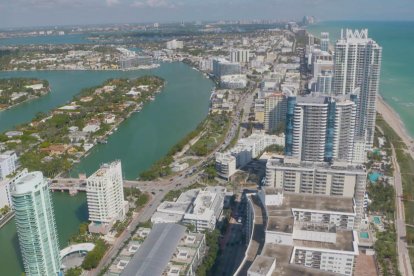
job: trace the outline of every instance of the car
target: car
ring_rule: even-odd
[[[153,195],[155,195],[155,192],[153,191],[150,193]]]
[[[172,177],[169,181],[171,181],[169,182],[173,181],[173,179]]]

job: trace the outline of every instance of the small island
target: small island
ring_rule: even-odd
[[[53,177],[68,170],[76,163],[92,148],[99,143],[106,143],[106,138],[114,132],[120,124],[135,112],[139,112],[147,101],[155,100],[155,95],[160,92],[164,85],[164,80],[154,76],[145,76],[134,79],[111,79],[104,82],[102,86],[84,89],[68,104],[57,108],[48,113],[38,113],[32,122],[22,125],[13,130],[0,134],[0,145],[3,149],[16,151],[20,156],[20,165],[31,170],[40,170],[48,177]]]
[[[42,80],[31,78],[9,78],[7,79],[0,79],[0,111],[4,109],[10,108],[28,100],[34,99],[45,95],[50,92],[49,84],[47,80]]]

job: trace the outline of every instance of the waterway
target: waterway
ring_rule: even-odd
[[[18,37],[4,38],[0,39],[0,46],[10,46],[33,45],[48,45],[53,44],[51,45],[68,44],[88,44],[93,42],[87,39],[88,35],[86,34],[69,34],[67,35],[52,35],[38,36]]]
[[[213,83],[195,70],[182,63],[166,63],[156,69],[150,70],[126,71],[56,71],[0,72],[0,78],[17,77],[35,77],[48,80],[52,88],[52,92],[45,96],[22,104],[12,109],[0,112],[0,131],[12,129],[15,125],[30,121],[37,112],[46,112],[56,107],[66,103],[83,88],[98,85],[108,78],[123,77],[132,78],[148,74],[160,76],[166,80],[166,86],[153,102],[148,103],[141,112],[135,113],[127,120],[119,126],[117,131],[108,139],[108,144],[98,145],[74,169],[71,174],[75,175],[79,172],[90,174],[102,163],[118,159],[122,161],[124,178],[134,179],[144,170],[157,160],[166,154],[169,149],[183,137],[197,126],[207,116],[210,92],[213,87]],[[55,202],[55,211],[58,231],[61,248],[65,247],[70,236],[76,233],[80,223],[87,220],[87,211],[85,195],[81,194],[74,197],[58,192],[53,195]],[[14,222],[13,219],[7,225],[0,229],[0,275],[20,275],[23,270],[19,251]]]

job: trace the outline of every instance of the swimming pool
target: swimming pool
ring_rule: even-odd
[[[381,220],[380,217],[376,216],[374,218],[373,216],[374,223],[378,225],[381,224]]]
[[[359,236],[360,234],[360,238],[367,239],[369,238],[369,233],[367,232],[360,232]]]
[[[377,182],[378,180],[378,179],[383,175],[377,172],[372,172],[374,173],[370,173],[368,176],[370,181],[373,182]]]

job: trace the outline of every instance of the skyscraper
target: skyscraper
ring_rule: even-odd
[[[329,33],[327,32],[322,32],[321,35],[320,46],[321,50],[327,52],[329,49]]]
[[[335,44],[333,94],[342,95],[353,93],[359,93],[358,110],[357,114],[356,133],[357,137],[366,141],[366,150],[372,147],[374,135],[376,114],[376,97],[378,93],[382,53],[382,48],[373,40],[368,37],[368,30],[364,29],[360,31],[356,30],[354,31],[347,29],[341,32],[341,38]]]
[[[326,161],[338,160],[351,162],[353,160],[354,138],[354,133],[356,117],[356,103],[344,96],[331,97],[317,93],[313,94],[306,96],[288,98],[287,108],[285,153],[289,156],[293,156],[303,161],[321,162]]]
[[[24,265],[25,271],[27,275],[58,275],[61,265],[60,261],[58,240],[53,208],[52,201],[48,187],[47,180],[43,178],[43,175],[40,171],[23,174],[11,184],[11,192],[15,215],[15,219],[20,247]]]
[[[125,215],[125,206],[123,190],[123,184],[121,164],[121,161],[116,161],[109,164],[104,164],[92,175],[87,180],[87,187],[86,187],[89,216],[91,223],[89,226],[89,231],[97,233],[107,233],[110,229],[115,221],[124,219]]]
[[[264,128],[266,132],[271,133],[275,132],[281,125],[285,123],[286,115],[287,97],[283,93],[280,92],[276,93],[267,93],[264,100],[265,101],[264,108]]]

